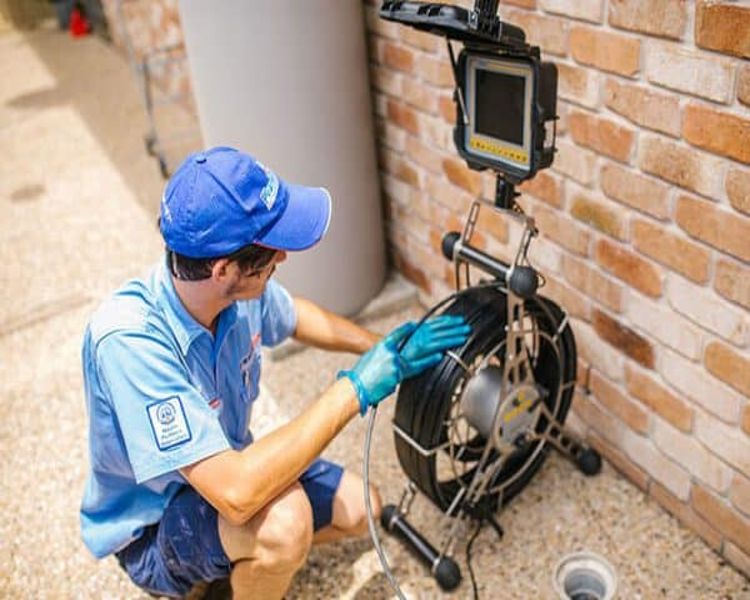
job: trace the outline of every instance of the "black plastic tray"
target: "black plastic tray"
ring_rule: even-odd
[[[484,45],[501,48],[518,49],[526,47],[525,33],[521,28],[504,22],[497,17],[488,29],[479,26],[477,13],[461,7],[442,3],[429,3],[404,0],[385,0],[378,14],[384,19],[409,25],[417,29],[439,35],[471,45]]]

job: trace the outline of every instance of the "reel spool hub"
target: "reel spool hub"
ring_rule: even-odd
[[[461,410],[469,424],[477,430],[483,438],[493,441],[495,448],[501,451],[517,443],[526,432],[533,432],[540,413],[538,402],[542,396],[536,385],[525,383],[515,386],[505,394],[503,388],[503,370],[497,366],[487,365],[476,372],[465,385],[460,401]]]

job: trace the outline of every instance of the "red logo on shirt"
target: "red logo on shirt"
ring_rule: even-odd
[[[210,400],[208,404],[210,408],[214,409],[218,409],[221,405],[222,403],[220,398],[215,398],[211,400]]]

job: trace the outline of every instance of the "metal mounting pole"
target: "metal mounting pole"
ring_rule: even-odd
[[[472,19],[475,29],[479,31],[490,33],[498,20],[497,15],[497,11],[499,0],[475,0],[474,7],[472,14]]]
[[[509,210],[513,209],[515,202],[515,198],[521,194],[517,192],[516,193],[514,184],[501,175],[498,175],[496,181],[495,206],[499,208]]]

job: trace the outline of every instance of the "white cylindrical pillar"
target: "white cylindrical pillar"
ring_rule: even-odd
[[[385,275],[385,254],[362,4],[351,0],[224,0],[215,3],[204,0],[180,0],[179,4],[193,86],[205,145],[230,145],[251,154],[288,181],[329,188],[333,201],[333,215],[328,235],[315,249],[292,255],[279,269],[278,277],[294,294],[305,296],[336,312],[348,315],[356,313],[381,289]]]

